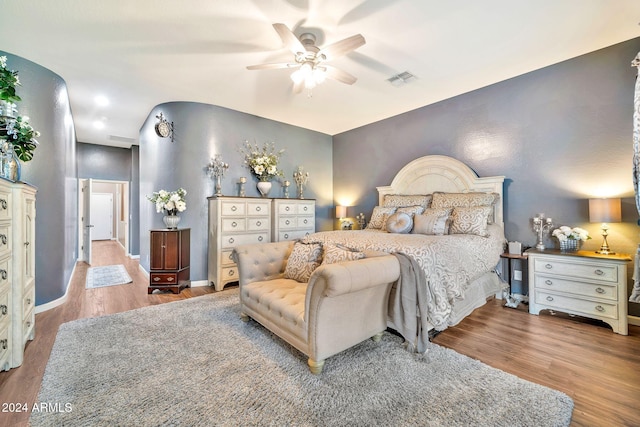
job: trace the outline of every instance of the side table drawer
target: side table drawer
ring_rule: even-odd
[[[545,276],[536,274],[535,279],[535,289],[558,292],[569,293],[577,295],[610,300],[615,302],[618,298],[618,289],[615,284],[601,283],[600,284],[584,282],[580,282],[557,278],[552,276]]]
[[[169,285],[173,285],[178,283],[177,273],[150,273],[150,285],[152,286]]]
[[[549,293],[541,291],[536,291],[535,297],[539,304],[554,308],[560,311],[570,310],[568,311],[584,314],[590,317],[596,316],[614,319],[618,319],[618,308],[617,304],[612,304],[604,302],[599,302],[576,298],[572,298],[568,296]]]
[[[535,272],[547,272],[555,275],[559,275],[610,282],[617,283],[618,279],[617,268],[614,266],[595,263],[581,263],[573,262],[573,263],[541,258],[543,259],[536,259],[534,265]]]

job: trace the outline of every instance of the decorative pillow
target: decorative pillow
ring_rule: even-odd
[[[414,216],[414,226],[412,233],[416,234],[435,235],[442,235],[449,234],[449,219],[453,208],[431,208],[426,210],[423,214]]]
[[[459,193],[452,193],[434,192],[431,204],[431,208],[444,208],[467,207],[473,207],[486,206],[493,207],[498,202],[500,197],[498,193],[481,192]],[[493,223],[493,209],[490,214],[489,223]]]
[[[367,225],[366,229],[382,229],[384,226],[384,214],[391,215],[396,211],[396,207],[386,207],[376,206],[373,210],[371,218]]]
[[[384,196],[383,207],[398,207],[417,206],[415,205],[421,206],[425,208],[429,207],[432,197],[431,195],[388,195],[390,194]]]
[[[296,242],[294,245],[285,267],[284,278],[288,279],[292,279],[302,283],[306,283],[315,269],[321,264],[323,251],[321,243],[308,243]]]
[[[388,217],[385,224],[385,228],[387,232],[394,233],[405,234],[410,232],[413,226],[413,221],[411,215],[407,213],[401,212],[396,212]]]
[[[361,259],[366,257],[364,253],[348,247],[341,245],[328,243],[324,245],[324,254],[322,264],[329,264],[346,261],[351,261]]]
[[[425,208],[421,206],[410,206],[408,207],[402,207],[398,208],[396,212],[402,212],[407,213],[411,216],[422,214],[424,212]]]
[[[450,227],[449,234],[472,234],[485,237],[489,234],[487,229],[488,219],[492,211],[492,207],[457,207],[453,209],[451,217],[452,219]]]

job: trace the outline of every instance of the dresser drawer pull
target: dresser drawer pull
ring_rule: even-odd
[[[235,271],[233,270],[229,270],[229,276],[233,276],[235,273]]]
[[[286,232],[284,235],[285,240],[286,239],[290,238],[289,237],[289,236]]]
[[[547,263],[545,266],[546,269],[552,269],[553,267],[552,265]]]
[[[256,224],[257,226],[261,226],[261,221],[257,221]]]
[[[289,205],[288,207],[287,205],[285,208],[285,212],[286,210],[288,212],[290,209]]]
[[[8,339],[4,339],[0,340],[0,345],[2,348],[2,350],[6,350],[8,346]]]
[[[231,211],[235,212],[236,210],[237,212],[237,205],[236,207],[235,205],[231,207]]]
[[[604,307],[603,307],[600,305],[599,305],[595,307],[596,310],[600,312],[604,312],[605,311]]]
[[[8,205],[7,200],[5,199],[0,199],[0,205],[2,209],[6,210]]]
[[[605,273],[602,270],[598,269],[597,268],[594,272],[596,275],[601,276]]]
[[[257,212],[260,212],[261,211],[261,207],[259,206],[257,206],[256,209]]]
[[[232,242],[233,244],[235,240],[233,238],[229,238],[228,242],[232,244]]]
[[[233,252],[229,253],[228,258],[229,260],[233,261],[233,253],[231,253]]]
[[[237,227],[237,222],[233,221],[231,225],[233,226],[231,227],[235,227],[233,228]]]
[[[7,236],[4,234],[0,234],[0,240],[4,246],[5,245],[7,244]]]
[[[32,325],[31,321],[27,321],[26,325],[27,327],[27,329],[31,327],[31,323]]]
[[[31,298],[27,298],[26,303],[27,305],[31,305]]]
[[[0,313],[3,315],[7,315],[8,311],[8,309],[7,305],[1,305],[0,308]]]
[[[155,277],[152,279],[156,282],[157,282],[161,280],[159,277]]]
[[[308,223],[308,220],[306,219],[305,218],[303,222],[305,223],[303,224],[306,224]]]
[[[546,280],[545,283],[547,285],[551,285],[554,283],[550,280]]]
[[[308,209],[307,205],[306,207],[305,205],[303,208],[304,211],[307,211]]]
[[[175,279],[173,277],[169,277],[168,276],[167,281],[172,281]]]
[[[290,221],[288,220],[286,220],[285,223],[286,225],[290,225]]]
[[[547,295],[546,300],[550,302],[554,300],[553,297],[549,296],[548,297]]]
[[[261,242],[263,241],[263,236],[258,236],[258,241]]]
[[[599,287],[597,289],[596,287],[596,292],[600,294],[604,294],[605,292],[605,290],[603,288]]]
[[[6,280],[8,276],[8,274],[6,270],[2,269],[1,271],[0,269],[0,277],[3,279],[1,280]]]

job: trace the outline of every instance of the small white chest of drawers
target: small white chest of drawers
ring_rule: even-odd
[[[216,291],[221,291],[227,283],[238,281],[238,274],[237,267],[232,258],[232,250],[239,245],[255,243],[266,243],[271,241],[271,199],[247,197],[231,197],[222,196],[208,198],[209,208],[208,265],[208,281],[215,286]]]
[[[614,332],[624,335],[628,335],[627,302],[627,264],[632,260],[627,254],[602,255],[589,251],[581,251],[564,253],[557,250],[548,250],[542,251],[528,250],[529,282],[529,313],[538,315],[544,309],[554,310],[600,320],[610,325]]]
[[[285,241],[298,239],[315,232],[315,200],[301,199],[273,199],[272,206],[272,230],[273,241]]]

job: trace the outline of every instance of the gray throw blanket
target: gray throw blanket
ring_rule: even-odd
[[[400,264],[400,277],[397,283],[395,293],[389,301],[389,315],[401,335],[405,338],[409,350],[414,352],[423,353],[427,351],[429,343],[427,313],[427,303],[428,293],[425,274],[415,259],[401,252],[394,253]]]

